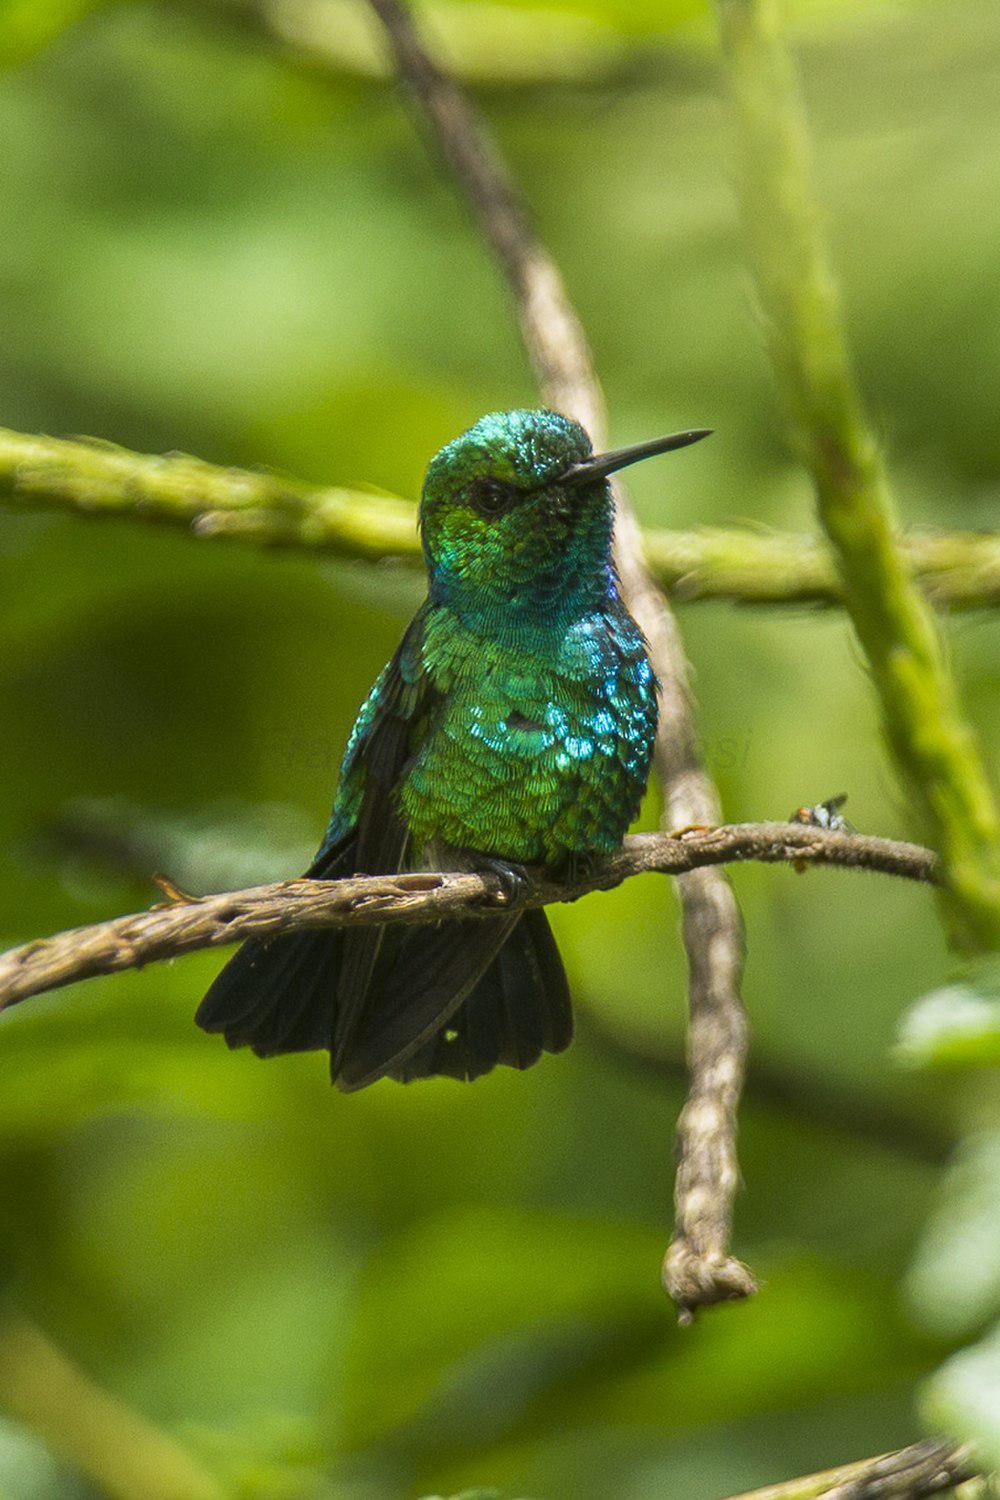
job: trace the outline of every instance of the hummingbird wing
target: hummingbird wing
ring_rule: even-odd
[[[259,1057],[328,1047],[333,1003],[344,933],[339,929],[325,929],[246,940],[220,972],[197,1010],[196,1021],[205,1031],[223,1033],[230,1048],[249,1046]],[[353,873],[353,834],[349,834],[326,849],[321,868],[312,867],[317,878],[336,879]]]
[[[440,1073],[471,1080],[500,1063],[525,1069],[544,1051],[560,1051],[571,1040],[572,1020],[566,978],[544,914],[532,909],[478,920],[406,927],[352,927],[248,940],[218,975],[196,1017],[203,1029],[224,1034],[230,1047],[249,1046],[260,1056],[329,1047],[332,1076],[342,1090],[355,1090],[387,1075],[403,1081]],[[346,754],[332,825],[308,877],[331,880],[355,873],[393,873],[407,862],[409,834],[395,795],[411,761],[433,729],[442,698],[423,662],[423,611],[416,618],[362,710]]]
[[[422,660],[424,611],[418,612],[377,685],[368,722],[350,750],[345,774],[363,776],[363,789],[353,834],[355,874],[393,874],[404,865],[410,835],[397,806],[395,791],[410,759],[419,748],[439,700]],[[335,1078],[340,1071],[369,994],[376,965],[385,937],[384,927],[351,927],[343,935],[331,1045],[331,1072]],[[322,874],[330,852],[326,845],[308,875]]]
[[[291,1051],[339,1047],[342,1056],[364,1005],[383,936],[379,928],[316,931],[247,940],[219,974],[198,1009],[196,1022],[207,1031],[223,1033],[230,1047],[249,1046],[261,1057]],[[417,615],[361,711],[344,760],[334,817],[326,838],[306,876],[317,879],[336,879],[356,873],[393,873],[405,858],[408,835],[396,806],[394,790],[410,755],[419,743],[436,698],[423,668],[421,651],[423,612]]]

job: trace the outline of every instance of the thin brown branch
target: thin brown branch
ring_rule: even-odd
[[[747,1027],[739,991],[743,959],[742,926],[735,898],[723,873],[704,869],[679,881],[683,934],[689,965],[691,1095],[679,1122],[679,1165],[675,1183],[675,1236],[664,1262],[664,1285],[686,1318],[696,1306],[750,1293],[755,1289],[751,1273],[727,1253],[738,1176],[735,1151],[736,1112],[745,1066]],[[507,276],[516,302],[523,339],[548,404],[580,420],[598,446],[606,436],[605,402],[582,326],[554,261],[536,235],[522,199],[484,125],[455,82],[428,53],[402,0],[369,0],[385,29],[399,72]],[[664,794],[664,826],[713,825],[721,817],[718,794],[699,757],[684,649],[672,611],[647,572],[638,525],[623,488],[618,488],[615,556],[625,602],[648,640],[651,660],[661,685],[660,720],[654,759]]]
[[[247,878],[267,879],[265,868],[273,865],[279,879],[284,870],[304,866],[313,851],[280,816],[264,817],[259,808],[251,814],[230,814],[221,821],[207,812],[194,816],[165,813],[117,799],[86,799],[70,805],[39,829],[32,847],[36,855],[58,863],[67,858],[113,876],[146,882],[150,871],[167,870],[186,891],[218,890],[238,879],[240,868],[254,873]],[[888,1152],[917,1163],[940,1167],[954,1150],[955,1132],[904,1101],[887,1099],[828,1076],[824,1071],[752,1054],[740,1113],[749,1103],[858,1143],[862,1149]],[[575,993],[577,1039],[601,1067],[609,1067],[635,1083],[660,1089],[672,1099],[688,1078],[684,1048],[661,1036],[642,1036],[614,1024],[612,1018],[587,989],[585,980]],[[267,862],[261,865],[261,840],[268,842]],[[209,825],[221,836],[213,839],[202,837]]]
[[[0,1009],[80,980],[136,968],[203,949],[310,928],[469,919],[490,915],[507,898],[495,876],[473,873],[414,872],[388,876],[362,876],[331,882],[302,879],[166,903],[145,911],[33,941],[0,955]],[[633,875],[654,872],[676,876],[729,862],[808,863],[871,871],[928,883],[936,882],[936,856],[920,846],[873,837],[829,831],[798,824],[763,823],[725,826],[677,837],[662,833],[633,835],[582,878],[564,882],[539,873],[525,901],[530,906],[573,901],[589,892],[611,889]]]
[[[430,53],[406,6],[398,0],[369,0],[387,35],[398,71],[472,211],[487,242],[498,257],[514,292],[522,337],[546,400],[555,408],[578,419],[597,443],[602,442],[606,424],[605,405],[581,322],[568,297],[560,271],[534,231],[525,205],[486,127],[459,86]]]
[[[731,1497],[731,1500],[896,1500],[913,1500],[950,1490],[975,1477],[978,1471],[967,1449],[931,1440],[871,1459],[783,1482]]]

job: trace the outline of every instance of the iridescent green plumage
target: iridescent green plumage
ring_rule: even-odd
[[[331,823],[310,875],[375,874],[412,866],[490,861],[558,867],[617,846],[638,810],[648,773],[656,722],[656,692],[642,637],[621,601],[611,561],[612,502],[606,474],[636,458],[698,439],[693,433],[597,459],[581,426],[554,412],[491,414],[442,450],[429,466],[420,514],[430,593],[358,716],[346,751]],[[222,973],[199,1011],[198,1022],[262,1053],[329,1046],[334,1078],[344,1088],[357,1088],[385,1074],[404,1079],[441,1072],[470,1079],[502,1061],[521,1068],[567,1044],[572,1030],[565,976],[542,912],[429,928],[358,928],[247,944]]]
[[[439,454],[429,469],[421,508],[431,589],[394,666],[425,709],[414,713],[413,759],[399,785],[398,801],[417,848],[433,841],[521,862],[558,866],[571,856],[615,848],[636,814],[646,781],[656,720],[655,691],[641,635],[620,601],[610,561],[612,506],[607,480],[563,491],[557,477],[591,452],[582,428],[552,413],[513,412],[485,418]],[[366,732],[386,689],[383,675],[362,710],[346,756],[329,839],[342,837],[361,803]],[[525,496],[501,516],[479,513],[469,499],[484,482],[515,486]]]

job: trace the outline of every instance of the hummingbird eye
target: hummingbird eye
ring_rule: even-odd
[[[474,481],[469,490],[469,497],[472,508],[479,514],[487,518],[499,517],[511,509],[520,497],[517,491],[512,487],[491,479],[480,479]]]

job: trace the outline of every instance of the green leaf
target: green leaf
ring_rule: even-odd
[[[905,1063],[917,1066],[942,1067],[1000,1065],[1000,963],[992,958],[949,986],[932,992],[918,1000],[902,1021],[896,1055]]]
[[[959,1441],[973,1443],[982,1461],[990,1467],[1000,1467],[1000,1324],[984,1340],[952,1357],[938,1370],[925,1387],[925,1412],[929,1421]]]
[[[947,1337],[967,1335],[1000,1310],[1000,1132],[986,1132],[964,1139],[945,1175],[939,1199],[921,1241],[907,1284],[907,1295],[924,1325]]]

